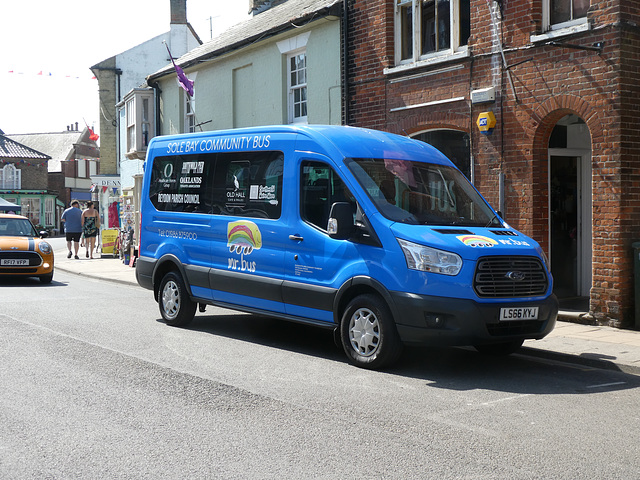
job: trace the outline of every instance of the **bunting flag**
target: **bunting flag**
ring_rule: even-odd
[[[24,165],[29,166],[34,166],[38,167],[47,166],[48,160],[38,163],[34,163],[28,162],[23,159],[13,161],[2,158],[0,158],[0,164],[6,164],[11,163]],[[74,160],[96,161],[99,162],[101,158],[83,158],[81,159],[79,158]]]
[[[38,163],[34,163],[26,162],[24,159],[14,162],[4,159],[0,159],[0,163],[5,164],[12,163],[16,164],[17,163],[23,164],[29,166],[35,166],[39,167],[46,166],[48,161],[48,160],[43,161],[45,162]]]
[[[187,77],[182,68],[175,64],[174,60],[172,56],[169,48],[166,42],[163,41],[168,52],[172,63],[176,72],[178,79],[178,81],[181,86],[187,93],[191,98],[194,94],[194,87],[193,89],[194,82]]]
[[[66,73],[65,74],[59,73],[54,73],[42,70],[38,71],[25,72],[13,69],[15,70],[7,70],[7,74],[18,75],[29,75],[47,77],[52,77],[65,78],[79,80],[85,80],[89,79],[93,80],[97,80],[97,77],[93,75],[91,76],[84,76],[74,75]]]

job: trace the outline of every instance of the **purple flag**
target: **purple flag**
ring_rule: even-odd
[[[187,77],[182,68],[178,66],[174,64],[174,65],[178,78],[179,83],[182,87],[190,96],[194,96],[194,90],[193,88],[194,82]]]
[[[174,67],[178,77],[178,81],[182,88],[187,92],[189,96],[194,96],[194,87],[193,89],[194,82],[187,77],[182,68],[175,64],[172,56],[168,46],[164,41],[165,45],[169,54],[172,63]]]

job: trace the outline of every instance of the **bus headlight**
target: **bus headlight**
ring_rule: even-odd
[[[462,261],[461,257],[454,253],[440,250],[400,239],[397,239],[404,253],[408,268],[416,270],[453,276],[458,274],[462,267]]]

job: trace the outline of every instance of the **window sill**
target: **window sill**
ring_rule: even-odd
[[[440,55],[424,58],[414,62],[398,65],[394,67],[383,69],[383,74],[387,75],[407,72],[424,67],[429,66],[437,65],[459,60],[470,56],[469,51],[467,47],[463,47],[458,52]]]
[[[134,159],[143,160],[146,158],[146,150],[142,151],[130,150],[130,151],[125,153],[125,157],[130,160],[136,160]]]
[[[539,43],[552,40],[561,37],[567,36],[573,34],[590,30],[590,25],[585,17],[583,21],[558,28],[558,26],[552,26],[550,31],[542,34],[531,34],[530,39],[531,43]]]

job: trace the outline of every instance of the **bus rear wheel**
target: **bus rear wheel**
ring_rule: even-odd
[[[180,327],[188,325],[193,320],[197,305],[190,298],[182,277],[177,272],[169,272],[162,279],[160,286],[158,302],[161,315],[167,325]]]

